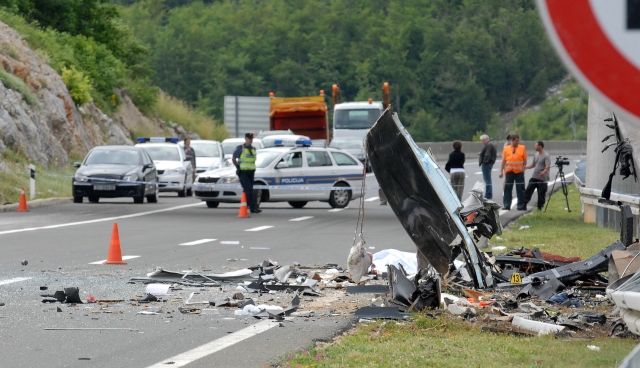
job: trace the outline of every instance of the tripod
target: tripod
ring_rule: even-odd
[[[568,212],[571,212],[569,205],[568,198],[568,189],[566,179],[563,170],[563,165],[558,165],[558,173],[557,173],[553,183],[549,197],[545,206],[544,212],[546,213],[548,205],[554,192],[554,189],[557,182],[558,176],[560,179],[562,191],[564,195],[567,207]]]

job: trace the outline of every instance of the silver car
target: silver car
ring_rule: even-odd
[[[351,155],[338,149],[309,147],[273,147],[257,151],[255,179],[257,202],[288,202],[293,208],[302,208],[310,201],[320,201],[327,202],[334,208],[345,208],[351,200],[360,197],[364,170],[362,163]],[[206,202],[208,207],[215,208],[222,202],[238,203],[242,192],[235,166],[209,171],[199,175],[194,186],[194,196]]]
[[[193,173],[193,169],[190,161],[188,160],[182,147],[174,143],[151,143],[142,143],[136,144],[136,147],[140,147],[144,149],[153,160],[157,170],[158,175],[159,187],[161,192],[177,192],[179,197],[192,196]]]

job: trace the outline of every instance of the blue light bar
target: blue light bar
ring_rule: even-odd
[[[301,139],[296,140],[295,145],[296,143],[296,146],[308,147],[312,145],[312,141],[309,139],[303,138],[299,138]]]
[[[279,147],[283,146],[283,140],[281,139],[275,139],[274,142],[274,146],[279,146]]]
[[[172,143],[176,144],[179,142],[179,138],[175,137],[137,137],[135,142],[142,143],[148,143],[146,142],[155,143]]]

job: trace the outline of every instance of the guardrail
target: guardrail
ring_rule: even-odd
[[[580,197],[583,209],[583,219],[585,223],[596,223],[598,226],[611,228],[619,230],[621,217],[621,211],[619,206],[606,203],[600,201],[602,190],[598,189],[583,187],[579,187]],[[640,196],[631,195],[612,192],[610,198],[611,201],[629,205],[634,216],[634,236],[638,236],[638,226],[640,215]]]

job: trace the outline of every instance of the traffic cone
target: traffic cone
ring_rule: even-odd
[[[104,263],[109,264],[127,264],[122,259],[121,249],[120,244],[118,227],[117,223],[114,223],[112,229],[112,235],[108,253],[107,261]]]
[[[248,218],[250,217],[247,205],[247,199],[246,194],[247,193],[243,192],[241,198],[240,206],[238,216],[236,217],[241,218]]]
[[[17,212],[28,212],[28,207],[25,193],[24,189],[21,189],[19,197],[19,201],[17,209]]]

